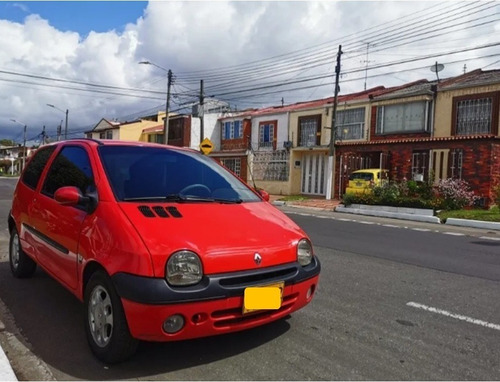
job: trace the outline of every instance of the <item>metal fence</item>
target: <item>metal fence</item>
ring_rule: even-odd
[[[287,181],[289,178],[289,167],[290,155],[288,151],[284,150],[270,152],[266,151],[262,152],[255,152],[253,160],[253,175],[255,180],[280,181]]]

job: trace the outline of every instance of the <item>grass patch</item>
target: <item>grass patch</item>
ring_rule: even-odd
[[[278,199],[281,201],[301,201],[310,199],[301,195],[290,195],[288,196],[283,196],[285,197]]]
[[[480,209],[460,210],[444,211],[440,211],[437,215],[441,220],[441,221],[445,222],[447,218],[454,218],[475,220],[484,221],[496,222],[500,222],[500,210],[498,206],[492,208],[488,210]]]

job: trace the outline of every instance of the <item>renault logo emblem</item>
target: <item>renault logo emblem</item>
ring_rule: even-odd
[[[260,265],[262,261],[262,258],[260,254],[259,253],[255,253],[254,256],[254,263],[255,261],[256,265]]]

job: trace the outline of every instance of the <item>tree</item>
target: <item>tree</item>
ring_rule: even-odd
[[[1,139],[0,141],[0,145],[3,146],[15,146],[15,142],[11,140],[7,139]]]

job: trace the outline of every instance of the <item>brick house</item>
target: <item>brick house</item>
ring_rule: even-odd
[[[252,131],[251,120],[251,113],[254,109],[249,110],[237,113],[227,113],[218,119],[217,129],[220,131],[220,144],[210,155],[240,177],[245,182],[249,181],[248,170],[248,158],[250,151],[251,129]]]

